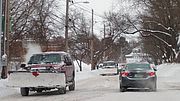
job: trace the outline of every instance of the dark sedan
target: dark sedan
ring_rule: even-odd
[[[156,91],[156,81],[157,79],[155,71],[150,65],[151,64],[145,63],[129,63],[127,64],[126,64],[125,68],[123,68],[119,75],[120,85],[120,91],[123,92],[127,90],[129,88],[149,88],[150,91]]]

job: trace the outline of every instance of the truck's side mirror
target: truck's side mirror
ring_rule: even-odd
[[[65,64],[69,66],[70,65],[72,65],[72,62],[69,62],[65,61]]]
[[[156,70],[157,72],[157,68],[153,68],[155,72]]]
[[[25,68],[26,66],[26,64],[21,64],[20,66],[21,68]]]

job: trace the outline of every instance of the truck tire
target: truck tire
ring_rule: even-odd
[[[61,94],[66,94],[66,87],[61,87],[63,88],[58,88],[58,93]]]
[[[40,93],[44,90],[41,89],[37,89],[37,93]]]
[[[74,91],[75,89],[75,81],[72,81],[74,82],[70,85],[69,86],[69,91]]]
[[[23,87],[24,88],[20,88],[20,91],[22,96],[28,96],[29,94],[29,88]]]

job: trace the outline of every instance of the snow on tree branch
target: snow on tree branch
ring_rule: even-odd
[[[168,31],[174,31],[174,29],[173,28],[164,26],[163,24],[155,21],[146,21],[143,23],[153,23],[157,24],[157,25],[162,27],[163,28]]]

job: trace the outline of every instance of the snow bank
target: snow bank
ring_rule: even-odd
[[[180,82],[180,78],[179,80],[180,76],[180,64],[172,63],[174,64],[163,64],[158,66],[158,70],[157,73],[158,77],[166,79],[167,82]]]
[[[76,72],[76,78],[75,76],[76,81],[82,80],[97,76],[98,75],[103,72],[102,69],[97,70],[93,70],[92,72],[91,67],[90,63],[89,65],[82,62],[82,71],[80,71],[80,69],[76,61],[74,61],[75,68]]]
[[[7,83],[7,79],[3,80],[5,79],[0,79],[0,87],[4,87],[5,83]]]
[[[180,72],[180,64],[161,64],[163,65],[159,65],[158,68],[157,66],[158,70],[157,72],[158,76],[165,77],[170,77],[175,75],[179,73],[176,72]]]
[[[7,79],[3,80],[5,79],[0,79],[0,97],[7,96],[12,94],[18,91],[16,90],[18,89],[10,89],[6,87]]]
[[[91,65],[85,64],[87,63],[82,62],[82,68],[83,72],[91,71]],[[79,72],[80,70],[79,66],[78,65],[77,61],[74,61],[74,65],[75,65],[76,72]],[[79,61],[78,60],[78,62],[79,62]]]

